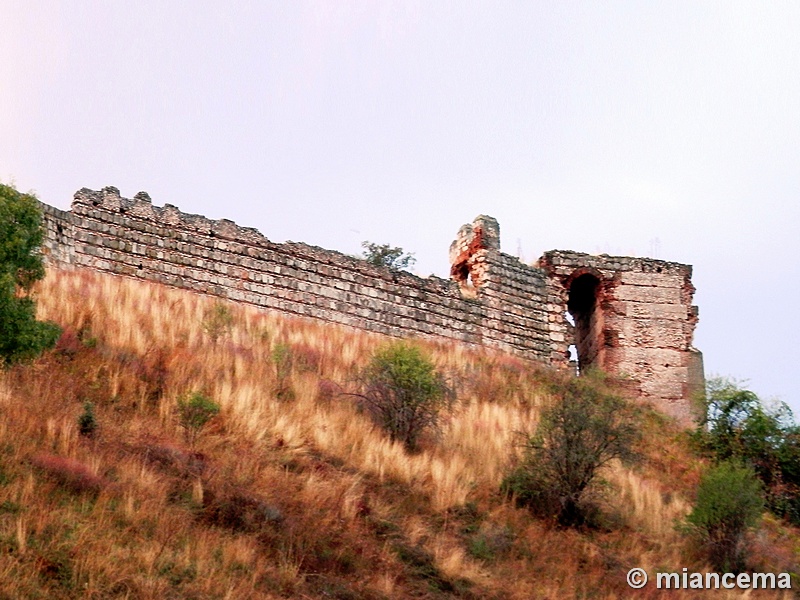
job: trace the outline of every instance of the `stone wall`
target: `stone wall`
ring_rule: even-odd
[[[647,259],[607,257],[556,251],[546,253],[534,267],[500,251],[499,226],[492,217],[480,216],[460,229],[450,249],[451,279],[424,278],[379,267],[340,253],[298,243],[273,243],[254,229],[182,212],[172,205],[154,206],[146,193],[139,193],[132,199],[122,198],[115,187],[96,191],[83,189],[76,193],[69,212],[43,205],[47,235],[43,250],[50,263],[80,267],[154,281],[294,315],[315,318],[394,336],[431,336],[493,347],[559,368],[570,368],[569,345],[578,345],[580,367],[599,366],[613,373],[630,375],[636,392],[660,402],[665,410],[683,419],[688,415],[687,400],[703,369],[691,344],[698,311],[691,304],[693,291],[690,266]],[[578,316],[574,327],[565,316],[569,311]]]
[[[395,336],[419,335],[440,337],[475,344],[486,344],[538,360],[546,359],[551,351],[550,340],[540,321],[540,310],[526,313],[525,307],[542,300],[546,284],[543,272],[519,265],[519,286],[531,296],[499,308],[501,286],[497,272],[486,278],[485,295],[492,300],[484,303],[477,295],[464,294],[456,282],[435,277],[423,278],[378,267],[347,255],[299,243],[273,243],[257,231],[226,220],[209,220],[202,216],[187,214],[168,204],[161,208],[153,206],[147,194],[139,193],[132,199],[121,198],[116,188],[106,188],[98,192],[84,189],[76,193],[70,213],[45,206],[48,237],[44,250],[52,261],[155,281],[287,313],[311,317]],[[509,259],[498,251],[499,244],[482,250],[474,262],[501,266]]]

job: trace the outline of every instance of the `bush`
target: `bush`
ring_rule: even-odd
[[[273,349],[272,354],[272,359],[275,365],[276,379],[274,390],[275,396],[278,400],[285,401],[291,401],[295,399],[296,395],[292,384],[291,377],[294,366],[295,358],[293,350],[291,346],[285,343],[277,343]]]
[[[60,330],[56,324],[35,321],[36,308],[30,292],[33,284],[44,277],[43,261],[39,250],[44,237],[39,206],[34,196],[20,193],[11,187],[0,184],[0,364],[6,365],[38,356],[44,350],[54,346],[60,334]]]
[[[366,261],[378,267],[386,267],[395,270],[405,270],[417,262],[412,253],[407,253],[400,247],[392,247],[387,244],[381,245],[365,241],[361,243],[364,249],[363,256]]]
[[[213,344],[217,343],[218,339],[230,333],[234,321],[232,313],[229,307],[218,300],[213,306],[205,311],[202,323],[204,331],[208,334]]]
[[[504,490],[513,494],[518,503],[529,506],[539,516],[555,518],[561,526],[576,526],[584,524],[593,510],[592,504],[588,501],[589,493],[596,490],[600,481],[599,474],[613,459],[629,459],[634,457],[632,447],[638,436],[638,429],[635,424],[627,402],[582,379],[565,380],[555,388],[555,402],[543,411],[537,431],[526,439],[522,462],[507,476],[502,485]]]
[[[498,556],[506,553],[512,548],[514,540],[514,533],[507,527],[494,525],[485,528],[470,540],[468,546],[468,551],[471,556],[478,559],[490,562],[496,559]]]
[[[442,414],[453,408],[454,396],[443,375],[437,371],[434,364],[416,347],[406,342],[392,342],[378,349],[359,376],[361,391],[357,396],[361,407],[368,412],[372,419],[388,433],[392,440],[402,442],[408,450],[416,450],[420,437],[425,431],[438,429]]]
[[[199,392],[194,392],[178,399],[178,408],[180,423],[184,427],[188,442],[193,443],[205,425],[215,416],[220,412],[220,406],[215,402],[205,395]]]
[[[78,419],[78,428],[80,436],[91,438],[95,435],[98,425],[94,412],[94,404],[88,401],[84,403],[84,410]]]
[[[745,537],[747,531],[755,525],[763,510],[764,505],[761,482],[757,478],[752,468],[727,461],[711,468],[702,479],[698,489],[696,505],[693,510],[687,517],[687,521],[704,546],[713,565],[718,570],[728,572],[740,571],[744,569],[746,556]]]
[[[786,517],[800,524],[800,428],[795,424],[791,410],[782,402],[766,408],[757,395],[729,380],[717,378],[708,380],[705,401],[705,417],[694,434],[694,441],[705,454],[716,461],[732,460],[750,465],[764,486],[767,506],[777,515]]]
[[[240,492],[222,493],[216,493],[212,490],[207,490],[204,495],[201,517],[206,522],[241,533],[254,533],[267,526],[280,526],[284,520],[284,514],[276,507],[255,496]]]

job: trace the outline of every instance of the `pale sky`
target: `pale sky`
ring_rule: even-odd
[[[705,353],[706,372],[742,378],[762,397],[783,399],[800,414],[800,327],[797,313],[800,277],[800,3],[790,2],[318,2],[49,2],[0,0],[0,179],[61,208],[68,208],[75,190],[115,185],[127,198],[144,189],[158,206],[171,202],[183,210],[258,228],[273,241],[297,240],[357,255],[362,239],[401,246],[417,255],[416,273],[448,275],[447,249],[460,225],[483,213],[499,219],[503,250],[531,262],[548,249],[648,256],[692,264],[701,319],[694,344]]]

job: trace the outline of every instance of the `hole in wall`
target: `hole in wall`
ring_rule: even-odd
[[[452,276],[459,285],[463,296],[473,298],[477,295],[477,289],[473,282],[472,274],[466,261],[453,267],[452,272]]]
[[[604,345],[602,311],[598,309],[599,305],[598,296],[600,292],[600,280],[595,275],[586,273],[577,277],[570,283],[567,309],[574,322],[575,334],[575,345],[577,354],[578,372],[584,372],[592,366],[602,366],[602,352]]]
[[[455,267],[454,271],[454,275],[459,283],[461,283],[469,279],[470,275],[469,269],[467,263],[465,262]]]
[[[570,368],[573,369],[576,375],[580,375],[580,371],[578,363],[578,358],[577,347],[575,344],[571,344],[568,348],[569,360]]]
[[[568,323],[574,327],[575,325],[575,320],[568,310],[566,311],[564,315],[565,319]],[[571,347],[571,348],[575,345],[569,347]]]
[[[466,282],[466,285],[472,288],[475,288],[475,284],[473,279],[472,276],[471,271],[468,275]]]

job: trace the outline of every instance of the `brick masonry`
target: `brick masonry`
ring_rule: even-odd
[[[654,401],[661,409],[683,421],[690,419],[689,397],[703,385],[702,355],[691,346],[698,313],[692,302],[691,266],[659,260],[553,251],[545,253],[534,267],[500,251],[499,225],[493,218],[481,215],[471,224],[462,226],[450,247],[451,279],[424,278],[371,265],[364,260],[301,243],[273,243],[255,229],[181,212],[175,205],[154,206],[146,193],[123,199],[116,188],[108,187],[98,192],[83,188],[75,194],[70,212],[43,205],[47,235],[43,251],[51,264],[81,267],[153,281],[295,315],[320,319],[393,336],[429,336],[492,347],[562,369],[577,368],[570,361],[570,345],[576,345],[580,369],[596,366],[629,379],[632,392]]]

